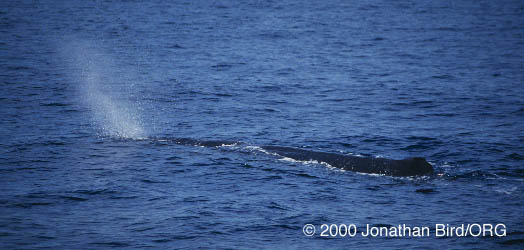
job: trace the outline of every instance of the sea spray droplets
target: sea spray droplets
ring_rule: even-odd
[[[102,130],[103,134],[117,137],[137,139],[147,136],[143,128],[136,103],[132,103],[127,100],[129,95],[126,90],[125,85],[132,84],[126,82],[123,87],[120,76],[116,66],[111,63],[110,58],[106,56],[96,49],[91,48],[87,42],[80,42],[76,41],[69,44],[64,51],[64,55],[71,59],[71,67],[80,71],[74,77],[78,87],[80,102],[88,107],[91,113],[92,121]]]

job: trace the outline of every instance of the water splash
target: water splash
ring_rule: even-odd
[[[73,79],[77,86],[79,100],[81,104],[86,106],[90,112],[91,116],[91,121],[100,129],[101,133],[108,136],[133,139],[141,139],[147,136],[139,111],[140,109],[138,103],[129,101],[130,93],[129,89],[133,86],[133,82],[125,81],[126,72],[122,72],[120,68],[116,66],[110,57],[105,54],[94,44],[83,41],[70,40],[62,48],[63,55],[74,73]]]

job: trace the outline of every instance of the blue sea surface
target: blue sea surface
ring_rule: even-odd
[[[252,1],[6,1],[0,2],[0,249],[100,249],[111,248],[243,249],[442,248],[490,249],[503,247],[522,249],[524,238],[524,1],[515,0],[489,1],[379,1]],[[317,162],[300,162],[264,152],[262,145],[294,147],[323,152],[396,159],[423,157],[432,164],[436,173],[417,177],[395,177],[342,171]],[[355,224],[361,232],[367,225],[431,227],[431,235],[424,237],[321,237],[321,224]],[[501,237],[435,237],[436,223],[457,226],[464,224],[504,224],[508,235]],[[173,144],[173,138],[234,141],[239,143],[215,147]],[[313,237],[304,235],[303,226],[311,223],[318,229]]]

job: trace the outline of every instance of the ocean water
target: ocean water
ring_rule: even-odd
[[[524,7],[523,1],[170,1],[7,1],[0,2],[0,247],[4,249],[135,248],[281,249],[402,248],[522,248],[524,240]],[[419,177],[392,177],[341,171],[319,163],[287,160],[259,149],[263,145],[288,146],[326,152],[388,158],[424,157],[434,166],[435,174]],[[367,225],[432,227],[430,237],[321,237],[321,224],[355,224],[361,232]],[[473,223],[504,224],[508,234],[502,237],[435,237],[435,223],[456,226]],[[240,143],[215,147],[202,147],[173,143],[174,137],[198,140],[226,140]],[[313,237],[304,235],[303,226],[311,223],[318,229]]]

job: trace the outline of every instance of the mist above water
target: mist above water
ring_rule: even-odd
[[[146,137],[147,135],[140,112],[140,105],[135,101],[131,101],[130,98],[133,88],[134,82],[126,82],[124,76],[126,73],[119,68],[108,54],[103,53],[103,49],[101,49],[93,43],[78,40],[70,39],[63,47],[62,55],[68,64],[67,67],[71,72],[73,83],[77,89],[80,104],[86,106],[90,113],[90,121],[96,125],[102,135],[121,138],[138,139]]]

